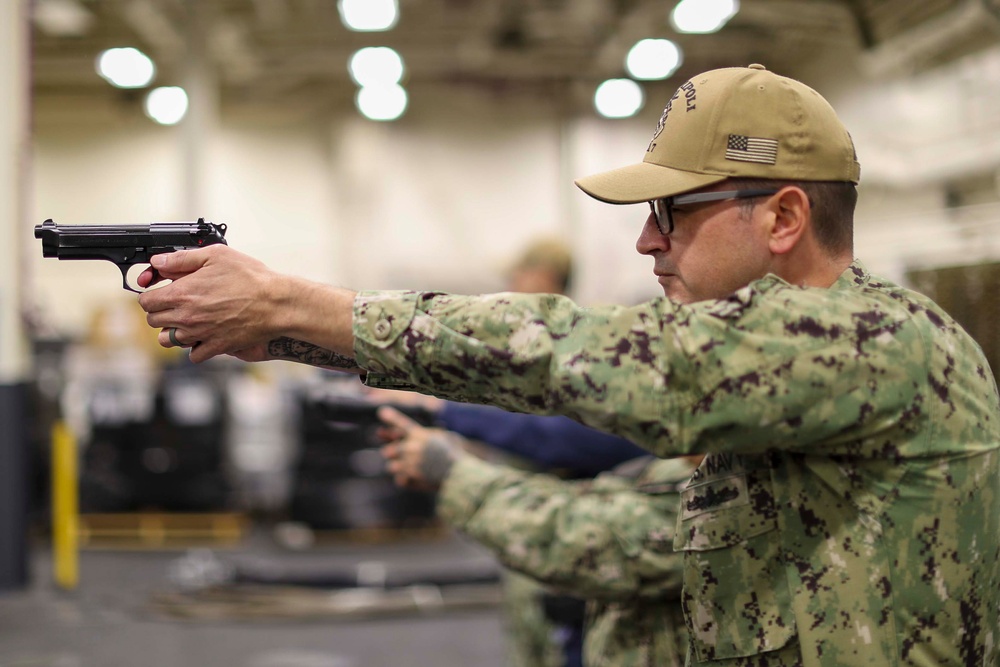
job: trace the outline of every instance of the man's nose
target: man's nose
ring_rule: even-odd
[[[654,251],[668,252],[671,247],[670,236],[661,234],[657,226],[654,214],[650,212],[646,219],[636,243],[636,249],[639,254],[649,254]]]

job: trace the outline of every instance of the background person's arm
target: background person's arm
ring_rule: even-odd
[[[680,585],[680,556],[673,553],[673,537],[679,503],[679,488],[689,477],[694,467],[686,460],[658,460],[646,455],[588,482],[568,482],[549,475],[519,471],[506,466],[484,462],[464,452],[466,441],[453,432],[424,427],[387,406],[378,411],[384,425],[379,434],[390,443],[382,448],[387,470],[399,486],[439,491],[438,515],[491,550],[504,564],[543,583],[580,598],[609,601],[678,594]]]
[[[592,477],[621,463],[646,454],[644,450],[625,439],[596,430],[562,416],[543,416],[521,413],[512,413],[494,407],[444,402],[437,413],[437,425],[473,440],[481,441],[499,450],[525,458],[546,469],[564,471],[575,477]]]
[[[634,481],[605,473],[592,482],[572,482],[537,473],[533,474],[467,457],[456,460],[439,493],[438,512],[443,519],[493,552],[503,564],[560,591],[589,600],[611,601],[644,598],[662,599],[680,595],[682,556],[672,550],[678,500],[677,492],[648,493],[637,488]],[[658,461],[652,465],[675,465],[676,461]]]

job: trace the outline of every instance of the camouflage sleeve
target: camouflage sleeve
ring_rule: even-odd
[[[682,306],[662,297],[635,307],[582,308],[561,296],[508,294],[469,297],[428,293],[361,292],[355,303],[355,356],[368,371],[406,380],[428,392],[451,399],[494,404],[508,409],[545,414],[559,413],[626,438],[661,456],[710,451],[759,451],[773,447],[794,448],[823,440],[851,455],[850,444],[836,437],[849,430],[858,438],[877,437],[884,428],[904,428],[919,413],[920,387],[926,385],[927,361],[926,346],[905,308],[868,299],[863,290],[796,289],[770,276],[736,292],[727,299]]]
[[[442,518],[494,552],[504,565],[564,592],[588,599],[610,601],[643,598],[663,599],[679,595],[681,580],[681,558],[672,548],[678,501],[677,492],[646,492],[636,489],[630,480],[604,474],[592,482],[569,482],[546,475],[526,473],[466,456],[456,463],[440,492],[438,510]]]
[[[377,375],[387,376],[428,393],[453,400],[496,405],[510,410],[540,414],[561,414],[643,445],[661,439],[666,428],[671,439],[677,439],[675,414],[693,400],[692,387],[682,387],[683,378],[691,376],[686,370],[673,368],[671,364],[686,364],[685,354],[658,354],[653,351],[665,342],[660,315],[653,307],[581,309],[563,296],[508,294],[471,297],[409,292],[368,292],[357,295],[354,317],[355,353],[360,366]]]

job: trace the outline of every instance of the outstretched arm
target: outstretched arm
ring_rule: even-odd
[[[304,341],[283,336],[272,340],[266,344],[266,355],[263,359],[258,357],[253,350],[244,350],[232,355],[245,361],[286,360],[327,369],[361,373],[362,371],[356,361],[352,358]]]
[[[660,599],[679,594],[681,557],[671,549],[679,499],[676,489],[692,471],[683,461],[654,461],[638,480],[605,473],[592,482],[568,482],[548,475],[527,473],[460,454],[455,434],[420,426],[386,407],[379,413],[389,426],[386,431],[397,440],[383,448],[388,470],[401,486],[434,490],[440,488],[438,508],[442,518],[491,550],[504,564],[539,581],[582,598],[610,601],[644,597]]]
[[[592,482],[569,482],[545,475],[527,473],[469,457],[458,460],[442,488],[437,508],[442,518],[494,552],[505,565],[560,590],[583,598],[610,601],[644,597],[661,598],[679,594],[681,582],[681,555],[672,551],[674,527],[679,500],[675,493],[647,493],[634,487],[630,481],[604,474]]]
[[[647,454],[644,450],[622,438],[602,432],[561,416],[546,416],[508,412],[495,407],[444,402],[438,414],[438,424],[444,428],[456,432],[469,439],[481,441],[497,449],[524,457],[550,470],[564,470],[575,476],[592,477],[623,462]]]

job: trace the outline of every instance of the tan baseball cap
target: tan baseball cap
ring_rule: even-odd
[[[859,182],[860,168],[851,137],[828,102],[813,89],[795,80],[776,75],[757,63],[744,68],[715,69],[698,75],[681,85],[666,105],[641,163],[578,179],[575,184],[595,199],[618,204],[638,203],[683,193],[733,177],[746,177],[787,180]]]

